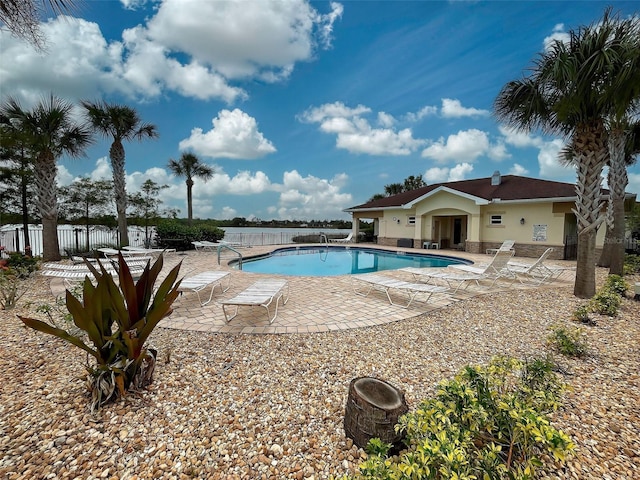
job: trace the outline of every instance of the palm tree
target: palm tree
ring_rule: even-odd
[[[86,109],[88,118],[94,129],[105,137],[113,139],[109,152],[109,156],[112,168],[120,241],[121,247],[129,244],[126,213],[127,209],[127,200],[125,178],[125,152],[122,141],[141,140],[145,138],[157,138],[158,136],[155,125],[143,123],[134,109],[130,107],[103,102],[97,103],[83,101],[82,105]]]
[[[213,176],[214,170],[209,166],[200,162],[197,156],[191,153],[183,153],[179,160],[170,159],[168,165],[171,172],[180,177],[186,177],[187,195],[188,219],[188,224],[191,225],[193,217],[192,204],[192,189],[194,184],[193,177],[197,177],[202,179],[206,182]]]
[[[10,98],[0,107],[0,115],[5,118],[15,127],[20,129],[25,135],[35,155],[35,163],[34,176],[37,194],[36,203],[42,217],[43,235],[43,261],[55,261],[61,259],[57,230],[57,190],[56,186],[57,160],[63,155],[74,157],[83,156],[86,148],[93,142],[90,129],[83,125],[77,125],[72,119],[73,105],[51,94],[48,99],[43,99],[31,110],[25,110],[16,99]]]
[[[628,182],[627,167],[634,164],[637,156],[640,152],[640,121],[633,122],[626,118],[611,123],[609,138],[609,151],[610,155],[608,179],[610,194],[607,209],[607,229],[604,247],[597,265],[610,268],[609,274],[623,275],[624,257],[625,218],[624,209],[625,192]]]
[[[530,76],[510,82],[501,89],[495,101],[494,108],[497,117],[511,126],[525,130],[540,128],[546,133],[566,136],[569,140],[568,147],[576,164],[577,176],[575,213],[578,224],[578,248],[576,277],[573,294],[584,299],[595,295],[595,243],[597,230],[604,219],[601,195],[601,174],[608,157],[608,142],[605,119],[614,108],[619,109],[625,101],[629,106],[638,93],[638,88],[630,79],[638,78],[638,61],[623,62],[637,41],[639,18],[621,19],[611,15],[611,9],[607,9],[600,23],[571,31],[568,43],[556,41],[549,51],[542,53],[535,62]]]

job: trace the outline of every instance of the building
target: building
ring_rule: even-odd
[[[378,199],[343,210],[352,214],[355,238],[360,220],[374,219],[374,234],[381,245],[419,248],[428,247],[463,250],[472,253],[483,253],[490,248],[497,248],[506,239],[516,240],[515,248],[518,256],[539,257],[548,246],[555,248],[551,258],[560,259],[574,259],[576,254],[577,236],[577,221],[573,210],[576,199],[575,185],[567,183],[510,175],[502,175],[496,171],[492,177],[435,184],[399,194]],[[599,228],[596,244],[598,250],[602,248],[606,228]],[[626,210],[635,202],[636,194],[627,194]],[[608,191],[603,190],[606,199]]]

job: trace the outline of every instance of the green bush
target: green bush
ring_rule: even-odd
[[[27,267],[21,266],[13,266],[6,269],[0,270],[0,309],[7,310],[15,307],[18,301],[28,290],[29,285],[25,280],[32,275],[33,271]]]
[[[591,300],[591,307],[594,312],[604,315],[612,316],[616,316],[621,305],[621,296],[616,292],[606,288],[604,288],[597,293]]]
[[[588,315],[593,311],[590,304],[585,304],[587,305],[582,305],[577,308],[573,313],[573,320],[582,323],[590,325],[594,325],[597,323]]]
[[[632,275],[640,273],[640,255],[632,254],[625,255],[623,270],[624,275]]]
[[[629,284],[624,280],[624,278],[618,275],[609,275],[605,281],[604,288],[612,291],[620,296],[624,296],[626,292],[629,288]]]
[[[38,263],[41,257],[35,257],[24,255],[19,252],[11,252],[9,256],[7,264],[19,278],[27,278],[38,269]]]
[[[87,276],[83,284],[82,302],[70,291],[66,291],[66,306],[72,316],[75,326],[82,331],[82,335],[75,335],[50,323],[35,319],[19,316],[20,320],[30,328],[56,336],[84,350],[95,359],[96,366],[87,365],[87,382],[91,396],[91,410],[95,409],[108,402],[126,394],[130,389],[139,390],[151,383],[157,355],[156,351],[144,345],[155,327],[164,317],[171,313],[171,306],[178,295],[179,282],[177,278],[180,264],[173,268],[155,290],[154,286],[163,266],[162,254],[152,266],[147,264],[139,280],[135,283],[123,256],[118,255],[118,284],[102,265],[100,272],[88,263],[94,277],[95,286]],[[84,342],[88,338],[92,346]]]
[[[224,237],[224,230],[207,224],[192,226],[185,225],[176,220],[161,220],[156,227],[156,243],[161,248],[175,248],[182,251],[194,248],[191,242],[204,240],[209,241],[216,242],[220,240]]]
[[[587,344],[581,329],[575,329],[568,331],[561,327],[557,327],[548,335],[547,340],[549,345],[560,353],[566,356],[577,357],[583,357],[587,352]]]
[[[546,414],[559,406],[559,397],[564,387],[553,372],[553,363],[548,359],[538,359],[528,362],[504,358],[494,358],[488,366],[466,366],[453,380],[440,382],[434,397],[421,402],[416,411],[402,417],[396,429],[405,431],[407,448],[397,456],[387,458],[388,448],[381,442],[370,441],[369,449],[372,453],[359,467],[360,471],[354,478],[377,480],[423,479],[467,479],[517,480],[533,479],[536,467],[542,466],[543,456],[549,454],[561,463],[575,447],[567,435],[551,426]]]

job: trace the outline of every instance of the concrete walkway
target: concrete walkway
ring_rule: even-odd
[[[186,292],[179,296],[173,306],[174,312],[158,325],[165,328],[220,333],[245,334],[273,334],[325,332],[379,325],[414,317],[460,300],[509,288],[525,289],[534,288],[555,288],[559,285],[573,285],[574,274],[571,270],[551,286],[534,287],[522,285],[518,282],[511,286],[507,283],[499,282],[490,289],[471,286],[466,290],[459,290],[455,295],[445,294],[434,294],[427,303],[417,297],[409,308],[390,305],[385,293],[374,290],[366,297],[354,294],[350,275],[327,277],[289,277],[249,273],[230,268],[226,263],[233,257],[226,253],[218,266],[216,252],[191,251],[187,253],[169,254],[165,255],[165,272],[181,261],[180,277],[191,276],[203,271],[231,271],[230,289],[221,294],[218,287],[211,303],[201,307],[195,293]],[[276,278],[285,278],[289,281],[290,295],[287,304],[279,308],[277,318],[270,325],[265,308],[244,306],[239,308],[238,316],[226,324],[220,300],[233,297],[259,278]],[[444,250],[428,252],[469,259],[477,263],[486,263],[492,258],[487,255],[475,255],[462,252]],[[245,257],[262,254],[284,246],[242,248],[242,253]],[[414,282],[410,274],[397,271],[385,271],[383,274]],[[52,279],[51,287],[54,294],[58,295],[64,291],[61,279]],[[395,250],[418,253],[427,253],[423,250],[400,248]],[[553,261],[557,265],[574,266],[575,262]],[[535,260],[518,258],[518,261],[531,262]]]

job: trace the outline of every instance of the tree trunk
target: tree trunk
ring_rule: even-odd
[[[54,157],[51,152],[44,152],[38,156],[34,173],[35,182],[38,194],[36,202],[42,218],[43,233],[43,261],[59,261],[61,257],[57,232],[57,208],[56,185],[56,177],[57,169]]]
[[[21,201],[22,217],[23,229],[24,245],[25,255],[32,256],[29,234],[29,225],[28,202],[28,184],[26,175],[23,174],[21,177]]]
[[[125,168],[125,153],[121,140],[115,139],[110,148],[110,157],[113,173],[115,198],[118,220],[119,242],[121,247],[129,245],[126,211],[127,207]]]
[[[377,438],[394,446],[392,451],[398,452],[402,447],[403,434],[395,432],[395,426],[398,422],[399,417],[408,412],[408,407],[403,392],[384,381],[369,377],[360,377],[352,380],[350,384],[344,419],[344,428],[346,436],[352,439],[358,447],[365,448],[370,438]]]
[[[573,211],[577,218],[577,230],[578,236],[576,277],[574,288],[574,295],[580,298],[591,298],[595,293],[595,269],[596,265],[595,250],[597,229],[605,218],[602,213],[601,186],[601,175],[608,156],[608,150],[604,128],[600,123],[593,125],[581,125],[574,136],[572,143],[576,162],[577,172],[576,192],[577,196],[575,207]]]
[[[615,130],[610,133],[609,144],[610,166],[609,175],[610,201],[612,205],[613,225],[611,233],[608,237],[609,260],[608,265],[610,268],[609,274],[623,275],[624,257],[624,243],[625,227],[624,204],[625,190],[628,183],[628,178],[625,159],[625,146],[627,141],[627,137],[623,131]]]
[[[188,218],[188,225],[192,225],[193,212],[192,209],[192,188],[194,183],[192,179],[188,178],[186,181],[187,189],[187,196]]]

